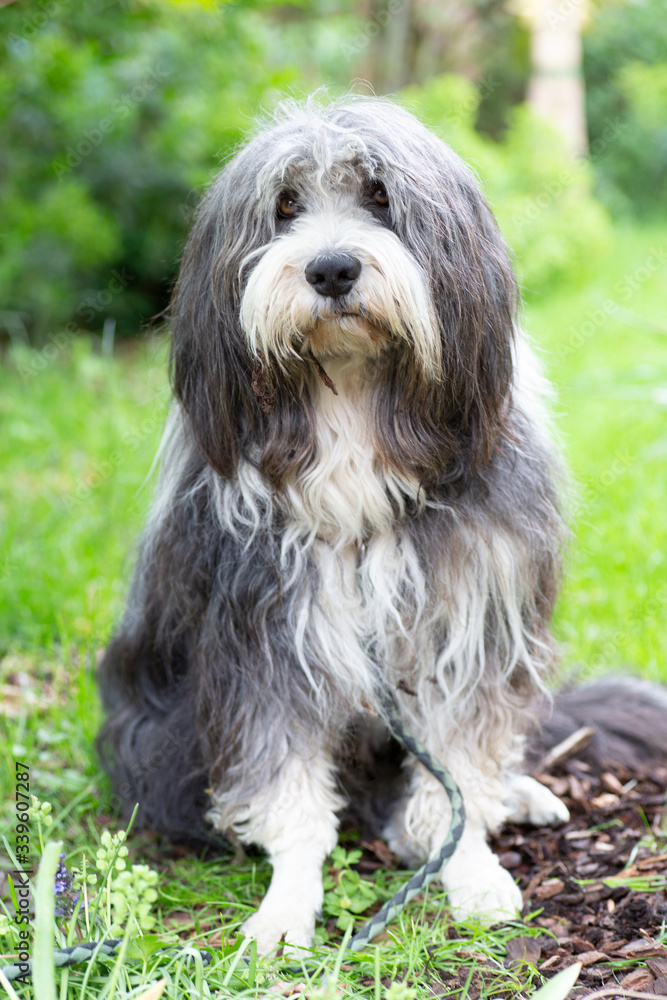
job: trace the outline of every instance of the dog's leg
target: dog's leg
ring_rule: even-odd
[[[468,823],[455,854],[443,870],[441,878],[444,887],[447,891],[449,904],[456,920],[463,920],[473,915],[486,922],[499,923],[516,918],[523,905],[522,893],[509,872],[501,866],[497,856],[492,852],[486,840],[486,829],[482,824]]]
[[[244,923],[241,931],[256,940],[260,954],[267,954],[281,941],[300,948],[308,948],[312,942],[316,917],[320,914],[323,896],[322,864],[336,843],[338,822],[335,814],[345,803],[336,791],[332,763],[323,753],[310,759],[289,758],[273,782],[253,798],[252,802],[235,812],[232,824],[243,842],[256,844],[267,850],[273,869],[271,884],[257,912]],[[209,818],[218,826],[222,821],[227,826],[214,794]]]
[[[466,809],[466,822],[463,834],[454,854],[442,871],[441,880],[448,893],[450,905],[456,919],[462,920],[474,915],[486,921],[499,922],[515,917],[522,906],[521,892],[508,871],[502,867],[485,840],[487,832],[497,828],[506,818],[506,809],[503,803],[503,785],[501,779],[473,767],[463,752],[445,753],[440,756],[461,788]],[[416,866],[439,852],[449,827],[451,810],[442,786],[420,765],[415,764],[411,784],[411,793],[394,818],[389,831],[391,848],[409,864]]]
[[[516,823],[529,823],[536,826],[552,826],[567,822],[570,818],[569,811],[562,801],[555,796],[551,791],[535,779],[527,775],[511,773],[506,778],[504,802],[508,810],[507,820]]]

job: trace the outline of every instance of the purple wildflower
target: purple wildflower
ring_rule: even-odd
[[[54,894],[56,898],[55,914],[61,916],[71,916],[75,906],[79,899],[80,893],[72,893],[70,891],[74,876],[68,872],[64,863],[65,854],[61,854],[58,868],[55,875],[54,884]]]

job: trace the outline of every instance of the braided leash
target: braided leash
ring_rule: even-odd
[[[451,810],[451,820],[447,835],[439,852],[416,872],[349,941],[347,948],[352,951],[361,951],[399,915],[407,904],[435,879],[454,852],[461,838],[465,823],[465,812],[463,800],[460,790],[450,774],[430,753],[423,744],[404,727],[395,701],[389,692],[382,692],[380,698],[383,717],[393,735],[442,785],[449,799]],[[114,957],[121,939],[111,939],[100,942],[87,942],[64,948],[54,949],[54,963],[56,968],[64,968],[91,960],[95,954],[110,957]],[[7,965],[1,970],[8,981],[31,974],[32,962]],[[199,951],[203,964],[211,963],[210,953]],[[163,949],[167,953],[175,953],[178,949]],[[26,974],[26,964],[30,968]]]
[[[396,703],[389,692],[384,692],[381,700],[383,716],[395,738],[437,779],[446,791],[451,807],[451,819],[448,833],[438,854],[423,865],[401,888],[348,942],[348,950],[361,951],[375,937],[385,929],[390,922],[396,918],[407,904],[435,879],[454,852],[462,835],[465,823],[465,810],[461,792],[451,775],[414,735],[405,729],[399,715]]]
[[[110,958],[114,956],[121,939],[110,939],[100,942],[84,942],[68,947],[54,949],[54,964],[56,968],[61,968],[82,963],[90,960],[94,953]],[[19,964],[15,963],[3,967],[1,971],[7,980],[12,981],[20,977],[32,975],[32,960]]]
[[[121,943],[122,939],[107,939],[102,941],[92,942],[82,942],[72,946],[54,949],[54,968],[64,968],[88,962],[94,957],[114,958]],[[20,964],[14,963],[1,968],[0,970],[7,980],[11,981],[32,975],[32,960]],[[188,948],[189,952],[198,954],[205,966],[213,960],[210,953]],[[168,947],[158,952],[167,955],[174,955],[186,950]],[[193,958],[194,954],[188,954],[187,958]]]

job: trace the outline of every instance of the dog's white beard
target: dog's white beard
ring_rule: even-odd
[[[345,214],[319,213],[296,220],[289,234],[278,237],[264,249],[248,280],[241,304],[241,322],[251,350],[280,365],[311,354],[317,357],[350,357],[353,353],[375,358],[390,339],[411,343],[417,365],[432,377],[437,378],[440,366],[440,339],[425,276],[417,263],[393,232],[351,211]],[[305,269],[309,262],[323,253],[350,253],[361,261],[361,273],[349,295],[337,305],[335,301],[321,296],[306,282]],[[253,264],[254,255],[244,266]]]

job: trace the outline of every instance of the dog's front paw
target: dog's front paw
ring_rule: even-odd
[[[449,904],[455,919],[460,921],[474,916],[487,923],[500,923],[516,918],[523,904],[522,894],[509,872],[502,867],[495,856],[489,850],[488,857],[479,857],[474,864],[470,859],[457,863],[456,855],[450,863],[451,871],[448,866],[443,872],[442,881],[448,895]]]
[[[303,949],[308,949],[311,945],[314,933],[315,917],[305,917],[303,913],[294,912],[287,906],[279,908],[262,904],[257,912],[247,919],[240,930],[246,936],[256,940],[258,953],[263,955],[270,954],[282,941],[286,945],[284,953],[297,958],[304,955]]]
[[[562,801],[555,796],[550,790],[532,777],[525,775],[511,775],[507,781],[505,803],[508,809],[508,821],[519,823],[529,823],[535,826],[552,826],[568,822],[570,817],[569,811]]]

